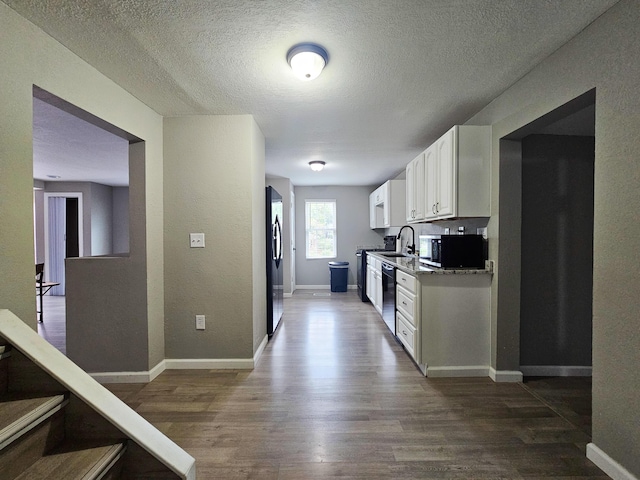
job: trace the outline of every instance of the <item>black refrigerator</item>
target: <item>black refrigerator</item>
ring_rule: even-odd
[[[282,257],[283,253],[282,246],[282,226],[283,208],[282,197],[273,187],[269,186],[266,189],[266,230],[267,234],[266,243],[267,250],[266,259],[267,295],[267,333],[270,337],[275,332],[282,316],[283,310],[283,270]]]

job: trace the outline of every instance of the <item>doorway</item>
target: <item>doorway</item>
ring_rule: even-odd
[[[33,90],[33,146],[35,263],[45,263],[44,280],[61,284],[50,289],[43,299],[43,322],[38,324],[38,333],[65,354],[67,339],[67,293],[71,282],[67,282],[66,259],[76,257],[129,255],[129,166],[130,144],[140,140],[95,117],[89,113],[35,86]]]
[[[595,114],[596,101],[595,90],[591,90],[553,111],[500,139],[501,184],[511,184],[506,188],[501,188],[501,250],[507,251],[500,266],[510,268],[508,277],[511,282],[509,300],[514,325],[507,326],[506,315],[499,319],[499,324],[517,334],[517,350],[525,387],[529,386],[550,404],[556,403],[556,394],[577,399],[572,405],[557,405],[561,411],[565,407],[578,415],[590,419],[592,352],[593,219],[594,215]]]
[[[51,289],[49,294],[53,296],[65,296],[65,275],[64,260],[68,258],[83,256],[84,252],[83,231],[83,210],[82,203],[83,197],[81,192],[44,192],[44,228],[45,280],[61,284]]]

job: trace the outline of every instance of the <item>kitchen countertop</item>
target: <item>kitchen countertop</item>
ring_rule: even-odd
[[[388,257],[384,256],[383,252],[367,252],[367,254],[387,263],[393,265],[399,269],[411,275],[474,275],[487,274],[491,275],[493,272],[491,268],[479,269],[464,268],[454,269],[444,269],[430,266],[420,263],[417,256],[410,255],[399,257]]]

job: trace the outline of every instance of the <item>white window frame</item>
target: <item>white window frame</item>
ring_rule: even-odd
[[[305,199],[305,251],[306,259],[326,259],[337,258],[337,203],[335,199]],[[330,203],[333,205],[334,221],[334,228],[311,229],[309,226],[309,213],[310,205],[315,203]],[[331,256],[311,256],[309,249],[309,232],[312,230],[333,231],[334,244],[333,245],[333,251]]]

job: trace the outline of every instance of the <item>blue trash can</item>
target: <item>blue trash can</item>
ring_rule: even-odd
[[[349,262],[329,262],[330,275],[331,281],[331,292],[346,292],[347,288],[348,270]]]

